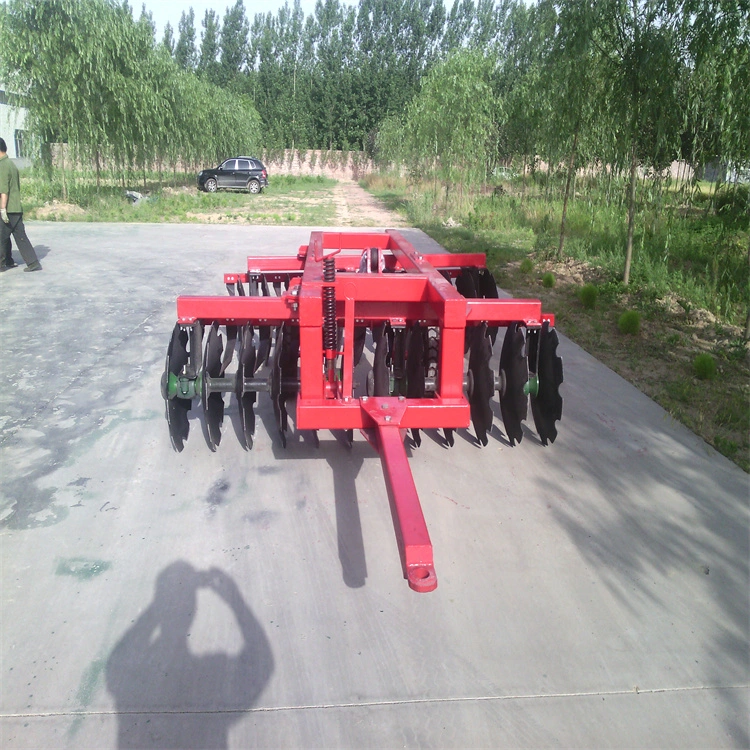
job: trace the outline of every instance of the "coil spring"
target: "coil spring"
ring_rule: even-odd
[[[335,351],[337,344],[337,332],[336,309],[335,286],[326,286],[323,290],[324,334],[324,349],[328,351]],[[336,270],[335,265],[335,258],[331,257],[323,259],[323,272],[324,282],[331,284],[335,281]]]

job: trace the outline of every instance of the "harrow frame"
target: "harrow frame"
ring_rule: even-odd
[[[312,232],[309,243],[300,247],[295,257],[249,256],[246,273],[224,273],[224,281],[231,295],[242,286],[261,283],[285,284],[286,288],[279,296],[182,296],[177,299],[177,324],[188,329],[195,324],[297,326],[299,331],[299,378],[297,384],[296,429],[360,430],[380,455],[404,574],[411,588],[422,593],[437,588],[432,545],[404,446],[405,429],[468,428],[471,418],[464,365],[466,329],[485,324],[502,327],[517,323],[532,331],[554,326],[554,315],[543,312],[539,299],[468,299],[449,281],[465,268],[486,268],[485,254],[420,253],[398,230],[380,232]],[[397,396],[354,396],[354,352],[355,326],[374,328],[388,322],[395,329],[417,323],[440,330],[438,374],[430,395],[420,399]],[[342,348],[332,347],[324,334],[327,315],[332,316],[333,305]],[[216,392],[231,392],[236,386],[210,381],[209,388]],[[256,380],[246,378],[246,390],[265,390]],[[377,261],[362,272],[363,253]]]

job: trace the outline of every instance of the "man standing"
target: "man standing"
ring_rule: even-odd
[[[7,143],[0,137],[0,220],[0,272],[5,271],[17,265],[12,258],[11,234],[15,239],[18,249],[27,267],[23,270],[31,272],[43,269],[27,236],[22,218],[22,209],[20,197],[20,186],[18,169],[7,154]]]

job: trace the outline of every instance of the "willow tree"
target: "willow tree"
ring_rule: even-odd
[[[444,184],[447,192],[451,184],[457,180],[462,187],[464,180],[474,181],[485,176],[487,153],[491,148],[499,108],[489,84],[493,63],[478,52],[464,51],[450,56],[444,63],[438,65],[427,75],[420,92],[407,109],[404,128],[407,157],[413,169],[421,173],[431,173]]]
[[[678,131],[674,124],[680,110],[678,87],[681,53],[679,48],[680,28],[683,18],[681,5],[667,0],[586,0],[594,17],[594,42],[598,50],[597,61],[602,75],[607,97],[606,106],[609,111],[609,121],[615,131],[618,161],[628,165],[629,175],[627,235],[623,276],[623,284],[629,284],[632,264],[638,175],[639,167],[663,160],[664,151],[677,153]]]
[[[566,222],[572,179],[576,169],[576,162],[581,135],[591,129],[596,118],[602,114],[597,107],[602,95],[594,48],[595,18],[592,7],[588,3],[577,0],[560,0],[557,7],[558,17],[554,46],[545,64],[545,76],[553,105],[554,114],[549,123],[562,147],[567,146],[569,155],[563,201],[557,257],[562,257],[564,249]]]
[[[67,142],[77,157],[94,159],[98,171],[101,156],[109,159],[122,168],[140,167],[145,181],[147,168],[168,159],[174,162],[189,155],[195,160],[223,158],[234,152],[258,148],[260,140],[259,114],[245,97],[232,96],[180,69],[162,45],[155,42],[152,25],[146,14],[134,21],[129,8],[113,0],[12,0],[4,7],[0,29],[0,74],[11,90],[23,92],[30,129],[47,142]]]

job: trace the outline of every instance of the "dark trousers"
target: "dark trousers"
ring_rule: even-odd
[[[7,266],[13,266],[11,239],[11,234],[15,240],[18,249],[26,265],[28,265],[39,261],[34,249],[27,236],[21,213],[8,213],[9,223],[7,224],[0,220],[0,265]]]

